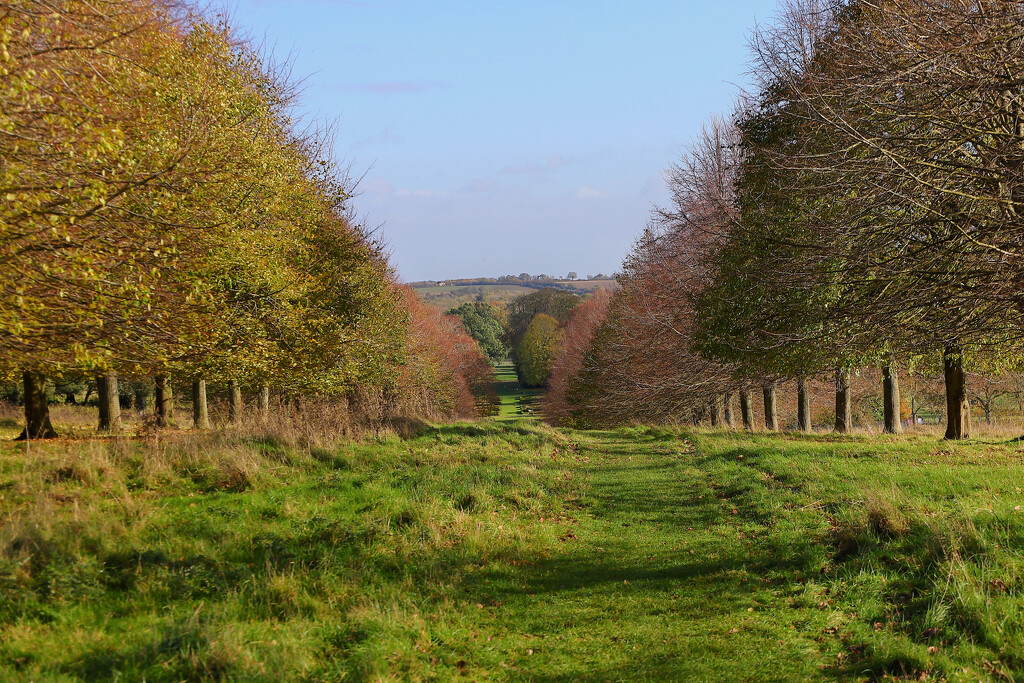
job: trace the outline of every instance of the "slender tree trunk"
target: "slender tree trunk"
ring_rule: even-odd
[[[838,433],[849,433],[852,427],[852,408],[850,382],[850,371],[847,369],[837,369],[835,375],[836,399],[836,416],[835,420],[834,431]]]
[[[99,431],[119,432],[122,426],[118,382],[116,373],[112,371],[96,375],[96,380],[99,399]]]
[[[16,440],[29,440],[53,438],[58,436],[51,423],[46,392],[46,377],[40,373],[25,371],[23,375],[26,425],[22,433]]]
[[[193,427],[197,430],[206,430],[210,429],[206,383],[204,379],[194,380],[192,387],[193,417]]]
[[[172,389],[165,374],[155,376],[155,406],[156,424],[160,427],[166,427],[170,425],[173,419],[173,396]]]
[[[765,425],[768,430],[777,430],[778,424],[776,397],[776,385],[773,381],[763,386],[763,397],[765,416]]]
[[[242,398],[241,389],[235,381],[231,380],[228,384],[229,402],[229,419],[232,424],[236,424],[240,421],[242,413]]]
[[[109,398],[106,380],[104,374],[98,373],[95,377],[98,399],[98,431],[108,431],[110,427]]]
[[[260,387],[259,398],[259,409],[261,417],[264,421],[269,418],[270,398],[270,391],[268,385],[263,385]]]
[[[710,412],[711,426],[716,427],[720,425],[723,419],[723,404],[720,398],[716,398],[712,403],[710,407]]]
[[[726,423],[729,428],[734,428],[733,399],[733,394],[730,392],[724,395],[724,418]]]
[[[134,391],[134,407],[137,412],[141,413],[145,411],[146,407],[146,390],[143,388],[139,388]]]
[[[808,433],[812,431],[810,412],[810,399],[806,384],[806,379],[802,376],[798,378],[798,404],[797,408],[798,428],[801,432]]]
[[[882,365],[884,433],[899,434],[903,432],[903,428],[901,412],[901,404],[898,374],[898,369],[891,363],[887,362]]]
[[[970,438],[970,406],[966,391],[966,375],[963,368],[962,349],[958,344],[949,344],[944,351],[944,369],[947,410],[947,427],[945,435],[946,439],[954,440]]]
[[[744,429],[751,431],[753,430],[753,407],[752,398],[748,390],[743,389],[739,392],[740,402],[741,417]]]

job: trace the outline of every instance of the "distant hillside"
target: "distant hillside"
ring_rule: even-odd
[[[409,283],[426,301],[445,309],[456,307],[464,303],[478,300],[507,302],[517,297],[539,289],[552,287],[577,292],[584,295],[597,289],[614,289],[618,286],[615,280],[602,275],[602,279],[574,280],[502,278],[481,278],[435,281],[424,281]]]

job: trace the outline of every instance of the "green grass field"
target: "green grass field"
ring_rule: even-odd
[[[50,681],[625,680],[1017,680],[1024,676],[1023,452],[1017,442],[951,444],[932,439],[771,435],[632,429],[602,432],[555,431],[532,422],[432,426],[408,441],[392,437],[328,448],[240,434],[150,441],[33,443],[30,459],[19,444],[0,443],[0,680]]]
[[[543,389],[535,389],[525,388],[520,385],[513,366],[511,362],[505,362],[495,367],[496,389],[500,402],[498,407],[499,411],[495,417],[502,421],[529,419],[534,420],[540,418],[541,402],[543,395]]]

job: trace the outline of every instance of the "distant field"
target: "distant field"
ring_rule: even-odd
[[[537,288],[508,284],[473,284],[467,285],[433,286],[415,285],[412,286],[425,300],[445,309],[458,306],[463,303],[475,301],[480,297],[487,301],[500,301],[507,302],[519,296],[537,291]],[[618,286],[616,280],[572,281],[565,280],[551,283],[577,290],[584,294],[599,289],[614,289]]]
[[[513,285],[469,285],[465,286],[449,286],[413,287],[426,301],[445,309],[458,306],[464,303],[475,301],[480,297],[487,301],[500,301],[507,302],[519,296],[536,291],[535,289]]]
[[[527,293],[534,291],[533,289],[516,285],[469,285],[465,286],[444,286],[420,287],[415,289],[423,295],[443,295],[477,293],[481,293],[497,295],[507,294],[516,295]]]
[[[559,281],[557,284],[591,292],[600,289],[605,289],[614,290],[618,288],[618,284],[616,280],[598,280],[576,281],[567,281]]]

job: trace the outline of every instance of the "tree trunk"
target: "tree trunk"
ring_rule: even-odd
[[[96,380],[99,399],[99,431],[119,432],[122,426],[117,374],[112,371],[96,375]]]
[[[269,416],[270,392],[268,385],[263,385],[260,387],[259,400],[259,408],[262,419],[266,420]]]
[[[888,362],[882,365],[884,432],[892,434],[900,434],[903,430],[901,411],[901,403],[897,368],[892,364]]]
[[[712,427],[716,427],[720,425],[723,419],[723,404],[720,398],[716,398],[712,403],[710,407],[710,418]]]
[[[849,433],[852,427],[852,408],[850,382],[850,371],[847,369],[837,369],[835,376],[836,398],[836,413],[834,429],[835,433]]]
[[[963,368],[962,349],[958,344],[949,344],[944,351],[944,369],[947,410],[947,427],[945,435],[946,439],[954,440],[970,438],[970,406],[966,391],[966,376]]]
[[[798,423],[798,428],[801,432],[808,433],[812,431],[810,412],[810,398],[807,390],[805,377],[798,377],[798,409],[797,413]]]
[[[240,386],[233,380],[228,382],[229,404],[229,419],[232,424],[236,424],[240,421],[242,413],[242,396]]]
[[[208,410],[206,383],[204,379],[194,380],[192,387],[193,417],[193,427],[197,430],[206,430],[210,429],[210,424]]]
[[[146,407],[146,390],[143,388],[139,388],[134,391],[134,407],[137,412],[141,413],[145,411]]]
[[[763,397],[765,416],[765,425],[768,430],[777,430],[778,424],[776,397],[776,384],[772,382],[763,385]]]
[[[155,407],[156,423],[158,427],[168,427],[173,419],[173,396],[172,389],[167,380],[167,376],[162,374],[155,377]]]
[[[724,395],[724,418],[726,423],[729,428],[734,428],[733,401],[733,395],[731,392]]]
[[[744,429],[751,431],[753,430],[753,405],[751,396],[748,390],[744,389],[740,391],[740,403],[741,417]]]
[[[58,436],[51,423],[46,392],[46,377],[40,373],[25,371],[23,377],[26,425],[21,434],[16,440],[29,440],[54,438]]]
[[[98,373],[95,377],[98,399],[98,431],[108,431],[110,426],[109,399],[107,386],[104,374]]]

